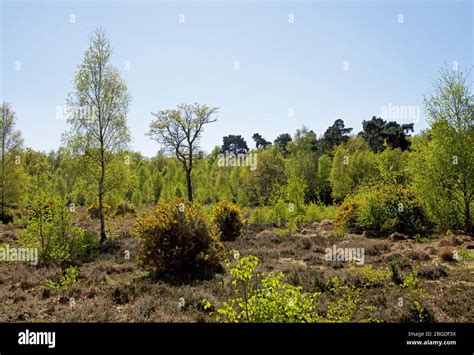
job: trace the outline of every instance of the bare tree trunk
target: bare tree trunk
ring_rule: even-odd
[[[4,150],[5,152],[4,144],[2,144],[2,170],[2,175],[1,180],[2,178],[1,187],[1,218],[3,222],[5,214],[4,208],[5,204],[5,155]]]
[[[193,200],[192,184],[191,175],[191,169],[187,169],[186,172],[187,191],[188,197],[188,199],[191,203]]]
[[[471,217],[470,206],[470,202],[468,198],[464,198],[465,208],[465,229],[466,233],[471,234],[473,231]]]
[[[105,169],[104,155],[102,151],[101,154],[101,174],[99,182],[99,206],[100,228],[100,243],[102,244],[107,239],[105,227],[105,218],[103,205],[104,191]]]
[[[4,221],[4,217],[5,211],[4,212],[5,198],[5,146],[5,119],[6,111],[4,107],[2,109],[2,115],[3,119],[2,126],[3,124],[2,135],[2,150],[1,155],[2,163],[1,161],[2,166],[1,187],[1,218],[2,222]]]

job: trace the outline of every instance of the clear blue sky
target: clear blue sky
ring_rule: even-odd
[[[132,100],[128,121],[133,137],[132,147],[148,156],[156,154],[157,144],[145,137],[152,116],[150,112],[174,107],[181,102],[190,103],[197,102],[220,107],[218,121],[206,127],[201,146],[208,151],[222,142],[222,135],[242,134],[253,148],[252,134],[259,131],[268,141],[285,132],[292,134],[304,124],[319,135],[339,117],[356,132],[360,130],[362,120],[380,114],[382,105],[423,106],[423,94],[429,92],[441,66],[457,61],[461,69],[473,67],[473,1],[370,1],[283,1],[277,2],[237,1],[184,1],[180,2],[132,1],[1,1],[1,99],[10,102],[17,114],[17,126],[22,132],[26,145],[41,150],[57,149],[61,142],[61,135],[67,128],[66,122],[56,119],[56,107],[63,105],[67,95],[72,89],[72,78],[86,48],[92,31],[99,26],[107,31],[114,50],[113,64],[120,69],[128,85]],[[423,110],[420,122],[414,125],[417,131],[427,127]],[[185,15],[185,24],[179,23],[180,13]],[[21,70],[15,70],[15,61],[21,62]],[[234,70],[234,61],[239,61],[240,70]],[[294,23],[288,21],[290,12],[294,15]],[[75,23],[70,23],[70,14],[75,14]],[[346,60],[350,70],[342,70]],[[399,14],[403,14],[403,23],[399,23]],[[131,69],[124,70],[128,60]],[[288,115],[291,108],[295,117]]]

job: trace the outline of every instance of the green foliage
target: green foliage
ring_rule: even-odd
[[[284,201],[283,199],[279,199],[277,203],[272,207],[270,207],[269,219],[273,224],[277,226],[281,226],[285,223],[290,219],[290,213],[289,204]]]
[[[284,157],[285,156],[288,154],[287,146],[292,140],[291,135],[287,133],[282,133],[284,134],[280,134],[274,141],[275,146],[279,147]]]
[[[388,227],[384,224],[389,221],[390,214],[389,207],[385,203],[385,201],[381,200],[379,191],[375,191],[371,189],[368,189],[360,194],[362,203],[358,207],[356,213],[356,223],[360,230],[368,230],[372,232],[376,232],[380,231],[385,234],[388,232],[384,230]]]
[[[107,198],[112,199],[111,191],[126,187],[128,176],[123,155],[130,141],[130,134],[126,121],[131,99],[126,85],[119,72],[111,63],[112,48],[106,34],[103,30],[95,30],[92,34],[89,45],[85,52],[74,78],[74,89],[68,98],[68,106],[73,109],[67,120],[71,128],[64,136],[67,146],[75,158],[76,168],[88,185],[95,187],[95,196],[99,202],[100,232],[100,239],[102,243],[106,238],[106,228],[102,202]]]
[[[99,219],[100,217],[100,212],[99,205],[98,203],[94,203],[87,208],[87,213],[91,219]],[[112,207],[108,204],[104,203],[103,206],[103,210],[105,215],[109,214],[112,209]]]
[[[192,175],[194,154],[192,153],[199,151],[199,139],[205,125],[216,121],[215,116],[220,108],[195,103],[193,104],[179,104],[176,109],[164,110],[152,114],[155,118],[151,123],[148,135],[162,145],[164,149],[174,155],[181,164],[186,176],[187,195],[189,201],[193,201]]]
[[[256,207],[250,211],[249,223],[252,224],[256,224],[267,225],[275,223],[275,218],[273,214],[273,210],[272,207],[267,206],[264,206],[260,207]]]
[[[363,130],[360,134],[370,146],[375,153],[383,151],[388,145],[392,148],[400,148],[403,150],[407,150],[410,146],[410,142],[408,139],[410,131],[413,132],[414,123],[404,124],[401,125],[393,121],[387,122],[381,118],[373,116],[371,120],[365,121],[362,122]]]
[[[294,176],[290,176],[287,183],[286,190],[286,196],[288,201],[293,204],[296,213],[299,214],[304,213],[305,203],[305,193],[307,186],[306,182],[303,178],[299,178]]]
[[[317,138],[316,134],[305,127],[297,130],[294,140],[288,144],[287,149],[289,153],[285,159],[285,167],[286,175],[290,177],[288,181],[289,188],[292,189],[291,185],[297,183],[298,181],[304,184],[303,197],[306,202],[319,200],[318,190],[320,182],[318,178],[318,158],[319,154],[317,150]]]
[[[374,269],[371,265],[367,265],[360,268],[355,269],[354,273],[359,279],[361,283],[361,286],[368,288],[375,287],[380,287],[384,285],[388,281],[391,279],[392,274],[389,270],[382,268]]]
[[[12,209],[22,207],[25,199],[25,195],[26,175],[24,171],[21,150],[23,142],[20,131],[14,129],[16,120],[15,113],[8,102],[3,102],[0,108],[0,222],[7,223],[13,221],[13,216]]]
[[[68,289],[76,283],[78,274],[77,271],[76,267],[74,267],[70,266],[60,274],[58,278],[55,280],[47,280],[46,283],[47,287],[48,287],[53,290],[58,291],[64,291]]]
[[[295,233],[301,230],[304,224],[306,219],[304,214],[296,214],[290,218],[287,224],[287,228],[291,233]]]
[[[460,248],[458,252],[460,260],[465,262],[472,261],[474,260],[474,250],[470,249],[462,248]]]
[[[41,260],[45,261],[50,260],[58,263],[62,263],[74,260],[82,260],[95,256],[99,242],[93,234],[73,225],[70,211],[65,205],[65,200],[55,196],[48,188],[44,187],[33,191],[29,204],[28,211],[29,216],[26,220],[26,229],[20,235],[19,241],[22,246],[32,248],[38,248]]]
[[[276,149],[266,149],[258,152],[257,158],[258,166],[255,170],[249,172],[247,176],[245,185],[248,187],[248,193],[252,203],[257,204],[264,205],[268,204],[275,189],[285,185],[286,177],[284,166],[284,160],[282,154]]]
[[[241,229],[243,225],[243,221],[241,211],[239,206],[230,202],[226,200],[223,200],[215,207],[213,215],[213,221],[217,226],[220,232],[221,240],[234,240],[240,235]]]
[[[418,268],[413,268],[400,285],[400,287],[404,292],[403,297],[404,303],[409,305],[409,313],[407,321],[424,322],[426,321],[433,322],[431,314],[423,307],[422,303],[424,299],[428,298],[428,293],[421,287],[421,283],[417,276],[419,271]]]
[[[135,216],[136,214],[136,210],[134,206],[130,203],[128,201],[124,201],[122,202],[116,206],[114,215],[117,216],[123,216],[128,215]]]
[[[255,257],[252,256],[239,259],[236,266],[230,268],[230,273],[232,277],[232,299],[223,303],[223,307],[217,310],[217,320],[225,322],[256,322],[260,323],[267,322],[314,322],[319,321],[319,317],[316,311],[316,298],[318,294],[308,294],[303,292],[301,287],[292,286],[284,282],[284,277],[282,273],[276,274],[271,273],[265,277],[263,274],[254,274],[259,260]]]
[[[426,140],[418,142],[414,147],[414,152],[411,162],[411,169],[414,188],[422,198],[424,204],[440,232],[450,229],[455,230],[461,229],[469,233],[473,230],[474,174],[474,96],[467,82],[468,77],[461,72],[451,72],[446,70],[442,72],[434,93],[425,98],[425,105],[429,115],[430,129]]]
[[[223,137],[223,142],[222,146],[221,151],[222,152],[226,154],[235,154],[233,155],[242,154],[246,154],[250,151],[245,140],[241,135],[229,135]]]
[[[265,206],[257,207],[251,210],[249,220],[248,220],[250,224],[272,225],[278,227],[284,226],[288,223],[290,223],[298,229],[305,223],[320,221],[326,219],[332,219],[336,217],[337,206],[327,206],[320,204],[310,204],[304,205],[300,213],[297,213],[294,207],[280,199],[274,206]]]
[[[336,223],[336,228],[342,232],[350,232],[359,234],[363,232],[362,231],[359,226],[357,222],[357,213],[358,209],[361,204],[361,199],[351,198],[344,201],[341,205],[337,211],[335,219]]]
[[[71,258],[74,260],[85,260],[93,258],[98,254],[99,242],[96,236],[92,233],[86,230],[75,227],[73,236],[70,247],[71,253]]]
[[[333,199],[341,201],[348,195],[352,193],[361,185],[370,181],[377,175],[377,169],[374,157],[375,155],[359,137],[349,140],[347,144],[342,144],[336,148],[329,179],[331,184]]]
[[[316,190],[320,201],[326,204],[332,202],[330,177],[331,171],[332,162],[330,156],[326,154],[324,154],[318,158],[318,166]]]
[[[362,187],[354,197],[343,203],[336,216],[336,224],[343,227],[347,231],[355,233],[359,233],[365,231],[382,236],[386,236],[394,232],[398,232],[410,235],[425,235],[431,231],[432,226],[421,203],[410,188],[396,185],[379,184],[375,186]]]
[[[329,127],[325,132],[321,140],[322,149],[327,152],[331,152],[333,148],[339,145],[348,141],[349,139],[349,135],[353,128],[346,128],[343,119],[337,119],[332,126]]]
[[[330,291],[334,294],[335,302],[331,303],[328,307],[325,321],[328,322],[340,323],[345,322],[350,322],[354,320],[354,316],[359,306],[361,297],[361,290],[352,285],[342,285],[337,276],[335,276],[331,281]]]
[[[334,219],[336,215],[337,207],[332,205],[314,204],[313,203],[305,206],[305,222],[315,222],[315,221],[319,222],[325,219]]]
[[[409,273],[403,282],[400,286],[403,288],[410,289],[408,290],[413,290],[418,286],[419,282],[418,278],[416,277],[419,270],[415,269],[411,272]]]
[[[267,147],[269,145],[271,145],[271,143],[267,141],[258,133],[254,133],[252,137],[252,138],[255,142],[257,150],[258,149],[263,148],[263,149]]]
[[[401,285],[403,282],[403,281],[400,268],[398,263],[397,263],[393,261],[391,262],[390,262],[389,266],[391,274],[391,279],[393,283],[397,285]]]
[[[139,253],[138,257],[139,265],[148,270],[169,275],[188,276],[203,272],[212,272],[219,271],[223,247],[218,238],[217,226],[207,221],[198,206],[180,199],[176,199],[167,203],[161,203],[157,205],[154,215],[147,217],[137,218],[135,226],[135,233],[139,242]]]

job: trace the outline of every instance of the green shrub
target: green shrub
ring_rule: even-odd
[[[474,260],[474,250],[467,249],[465,248],[461,248],[458,253],[459,255],[460,261],[464,261],[466,262]]]
[[[288,221],[290,214],[289,204],[284,201],[280,198],[272,208],[271,206],[270,218],[271,222],[275,225],[277,226],[281,226],[287,221]]]
[[[272,273],[266,276],[262,274],[255,274],[255,270],[259,260],[255,256],[250,256],[239,259],[235,267],[230,268],[230,273],[233,279],[231,284],[233,297],[228,301],[223,303],[223,307],[217,310],[217,320],[224,322],[312,322],[320,321],[316,308],[316,301],[317,293],[311,294],[303,292],[301,287],[293,286],[284,282],[284,275],[281,273],[276,274]]]
[[[291,218],[290,219],[287,224],[287,228],[291,233],[295,233],[301,230],[305,222],[305,216],[301,214],[297,214]]]
[[[75,267],[70,266],[60,274],[58,278],[55,280],[47,280],[47,285],[50,289],[57,290],[62,290],[62,291],[66,290],[70,287],[76,283],[78,274],[77,275],[77,271]]]
[[[331,281],[330,290],[335,297],[335,301],[328,306],[325,321],[338,323],[345,322],[350,322],[354,320],[354,317],[360,303],[361,297],[361,290],[352,285],[342,285],[336,275]]]
[[[38,248],[41,261],[52,261],[61,264],[72,260],[85,259],[94,256],[97,249],[98,243],[97,238],[93,234],[73,225],[71,215],[64,201],[59,198],[51,197],[44,193],[39,193],[30,203],[29,210],[29,218],[25,220],[25,229],[20,235],[19,242],[23,247],[34,248]]]
[[[402,186],[381,185],[361,188],[357,194],[343,203],[337,213],[336,218],[336,224],[349,232],[358,233],[365,231],[382,236],[387,236],[394,232],[398,232],[410,235],[426,235],[432,231],[432,224],[427,217],[424,209],[419,201],[410,189]]]
[[[97,203],[95,203],[93,204],[87,208],[87,213],[91,219],[98,219],[100,218],[99,209],[99,204]],[[108,214],[110,212],[111,208],[111,206],[105,203],[103,203],[103,210],[104,214]]]
[[[122,202],[116,206],[114,215],[117,216],[125,216],[127,215],[136,216],[136,210],[134,206],[130,203],[126,201],[124,201]]]
[[[317,204],[312,203],[305,206],[305,221],[309,223],[317,221],[319,222],[325,219],[334,219],[336,215],[337,208],[336,206],[328,205],[329,206]]]
[[[390,281],[392,274],[389,270],[381,268],[375,269],[370,265],[363,266],[365,267],[355,269],[354,272],[355,275],[358,279],[362,287],[372,288],[373,287],[379,287],[383,286],[386,282]]]
[[[359,205],[356,211],[356,224],[359,230],[363,230],[374,233],[382,232],[380,233],[384,234],[388,233],[384,230],[391,221],[391,217],[389,209],[384,200],[380,199],[379,191],[369,190],[365,191],[362,200],[364,202]]]
[[[240,235],[243,224],[242,214],[238,205],[230,202],[226,200],[223,200],[216,206],[213,212],[213,221],[217,226],[220,232],[220,236],[222,240],[234,240]]]
[[[208,222],[199,208],[191,203],[180,199],[176,199],[167,203],[161,203],[157,205],[154,215],[137,219],[135,226],[135,234],[139,242],[138,262],[144,269],[160,274],[183,276],[190,276],[205,272],[205,273],[219,271],[221,266],[223,247],[218,238],[217,227],[212,223]]]
[[[96,256],[98,252],[99,245],[99,241],[97,237],[92,233],[86,230],[76,228],[75,230],[74,237],[71,242],[71,255],[72,259],[87,260],[92,258]]]
[[[251,211],[249,221],[250,224],[256,224],[267,225],[275,223],[273,222],[272,208],[267,206],[264,206],[260,207],[256,207]]]

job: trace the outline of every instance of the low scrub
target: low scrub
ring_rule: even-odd
[[[212,218],[214,223],[216,224],[219,230],[221,239],[226,241],[230,240],[234,240],[240,235],[243,224],[243,220],[240,208],[237,204],[232,203],[226,200],[222,200],[214,209]]]
[[[337,213],[336,218],[336,224],[341,228],[348,232],[361,234],[362,230],[372,235],[383,236],[387,236],[394,232],[398,232],[409,235],[426,235],[432,231],[432,224],[429,220],[423,206],[410,189],[406,187],[385,185],[377,187],[365,188],[360,189],[356,195],[344,201]]]
[[[290,203],[279,200],[274,206],[263,206],[254,208],[250,213],[249,222],[251,224],[271,225],[277,227],[282,227],[289,223],[297,224],[299,226],[303,223],[309,223],[326,219],[333,219],[336,215],[337,207],[330,205],[329,206],[318,204],[308,204],[300,206],[298,210]]]
[[[115,209],[115,213],[114,214],[116,217],[129,215],[134,216],[136,216],[136,210],[134,206],[130,203],[126,201],[123,201],[123,202],[117,205]]]
[[[223,307],[217,310],[217,320],[225,322],[306,322],[314,322],[320,320],[316,310],[316,301],[317,293],[314,294],[304,293],[301,287],[291,285],[284,282],[284,275],[281,273],[276,274],[272,273],[266,276],[254,273],[258,263],[258,258],[252,256],[239,259],[235,267],[230,268],[230,273],[233,277],[232,284],[232,295],[231,299],[223,304]]]
[[[49,261],[65,264],[75,260],[80,260],[84,261],[96,256],[98,250],[99,244],[97,237],[92,233],[74,225],[69,210],[61,199],[57,198],[50,198],[45,195],[40,195],[30,203],[29,211],[29,218],[25,219],[25,229],[20,235],[19,242],[23,247],[32,248],[38,248],[41,261]]]
[[[99,203],[95,203],[93,204],[87,208],[87,213],[91,219],[99,219],[100,217]],[[105,203],[103,205],[103,212],[106,216],[111,210],[111,206]]]
[[[217,227],[206,219],[203,213],[196,205],[180,199],[169,202],[158,204],[153,215],[137,219],[135,226],[135,234],[139,242],[139,250],[138,259],[139,265],[150,271],[160,274],[183,277],[219,271],[221,266],[223,247],[219,241]]]

